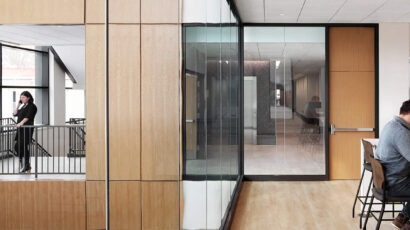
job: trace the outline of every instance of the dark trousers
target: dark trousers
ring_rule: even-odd
[[[389,186],[389,191],[392,195],[397,194],[397,196],[410,196],[410,178],[408,178],[408,179],[400,183]],[[403,209],[401,213],[408,218],[410,218],[410,201],[408,201],[403,207]]]
[[[33,132],[33,128],[27,128],[23,126],[18,128],[17,129],[16,138],[14,139],[18,142],[16,142],[15,149],[20,159],[21,162],[24,157],[24,167],[30,167],[30,159],[29,144],[31,143]]]

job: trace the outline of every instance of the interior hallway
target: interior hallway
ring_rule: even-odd
[[[303,182],[280,182],[276,181],[264,182],[244,182],[235,213],[231,230],[309,230],[348,230],[359,229],[359,217],[357,216],[353,219],[351,216],[353,201],[358,182],[355,180],[339,180],[337,181]],[[383,221],[380,230],[386,230],[395,229],[388,221]],[[375,229],[375,224],[374,219],[369,219],[368,229]],[[357,214],[359,211],[360,205],[356,205]],[[386,213],[386,217],[390,218],[391,213]]]

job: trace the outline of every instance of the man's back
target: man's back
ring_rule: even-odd
[[[394,119],[387,124],[382,131],[376,153],[375,158],[380,160],[383,165],[385,169],[385,174],[388,187],[398,183],[402,182],[407,179],[410,175],[410,127],[404,120],[399,117],[394,117]]]

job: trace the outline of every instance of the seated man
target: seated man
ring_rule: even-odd
[[[375,157],[377,159],[381,162],[384,167],[385,172],[386,188],[387,189],[392,192],[398,192],[410,196],[410,100],[406,100],[403,104],[400,110],[400,115],[392,119],[384,128],[381,134]],[[401,229],[410,230],[410,200],[404,207],[401,213],[397,216],[393,222],[394,226]]]

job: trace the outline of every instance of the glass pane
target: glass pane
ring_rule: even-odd
[[[225,0],[195,2],[194,4],[188,0],[187,7],[200,6],[205,3],[206,7],[200,9],[204,12],[198,12],[199,8],[189,13],[186,7],[184,11],[184,22],[196,22],[205,16],[207,24],[184,24],[183,32],[184,40],[184,71],[185,93],[184,97],[185,125],[183,192],[184,201],[182,229],[219,229],[232,197],[232,193],[239,175],[239,125],[240,91],[238,33],[238,24],[231,12],[229,6]],[[197,11],[198,15],[192,14]]]
[[[244,27],[244,53],[245,57],[244,66],[244,109],[245,175],[325,175],[325,150],[323,129],[325,120],[324,114],[325,108],[321,102],[325,97],[325,27]]]
[[[48,80],[47,78],[48,74],[48,68],[47,66],[48,62],[47,58],[48,54],[38,52],[30,51],[14,48],[2,46],[2,82],[3,86],[48,86]]]

